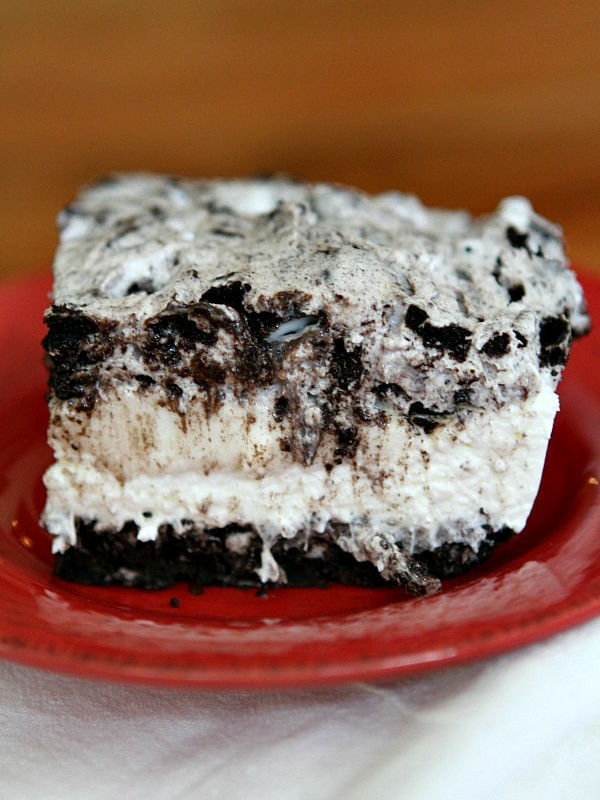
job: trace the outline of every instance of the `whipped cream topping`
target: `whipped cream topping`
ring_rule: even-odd
[[[244,287],[243,306],[248,313],[272,312],[282,315],[278,326],[265,337],[272,343],[280,336],[298,335],[326,313],[328,325],[340,331],[348,348],[357,348],[374,383],[400,385],[410,398],[438,411],[455,409],[455,393],[469,384],[469,402],[480,407],[497,405],[535,389],[540,371],[554,387],[561,373],[554,362],[538,367],[541,352],[540,325],[544,319],[568,319],[563,342],[586,331],[589,325],[581,290],[567,263],[559,228],[534,213],[527,199],[517,197],[505,199],[494,213],[476,220],[464,212],[426,209],[416,198],[392,192],[373,197],[349,188],[276,179],[211,181],[173,179],[164,176],[120,175],[83,192],[60,216],[61,240],[55,263],[54,305],[76,309],[91,317],[117,322],[125,339],[138,327],[168,310],[198,304],[209,290],[238,283]],[[285,308],[273,310],[267,299],[288,294],[297,298],[292,319]],[[444,348],[443,338],[455,341]]]

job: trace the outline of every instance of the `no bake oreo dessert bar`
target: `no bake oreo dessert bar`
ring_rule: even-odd
[[[437,591],[442,577],[457,574],[489,556],[496,544],[524,527],[537,492],[558,401],[555,391],[574,339],[590,328],[581,289],[565,258],[560,229],[536,214],[525,198],[507,198],[487,217],[425,208],[416,198],[392,192],[373,196],[345,187],[274,178],[239,180],[189,180],[160,175],[116,175],[87,188],[59,215],[60,241],[54,265],[54,287],[44,343],[50,365],[49,440],[56,458],[44,477],[48,494],[42,522],[53,536],[57,575],[74,581],[154,588],[184,580],[205,585],[323,585],[333,581],[370,585],[394,580],[416,595]]]

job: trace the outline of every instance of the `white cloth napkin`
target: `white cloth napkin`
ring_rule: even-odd
[[[266,692],[214,692],[158,689],[70,678],[0,661],[0,800],[229,800],[333,800],[389,800],[489,800],[597,800],[600,796],[600,623],[599,619],[576,629],[502,657],[385,684],[358,684]]]

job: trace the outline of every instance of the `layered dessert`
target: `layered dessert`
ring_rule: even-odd
[[[414,197],[391,192],[374,197],[349,188],[274,178],[239,180],[187,180],[158,175],[117,175],[87,188],[59,217],[60,236],[44,345],[50,359],[49,438],[56,459],[43,478],[48,492],[42,522],[52,535],[58,575],[86,583],[162,587],[183,579],[203,585],[321,585],[335,580],[363,585],[394,580],[416,595],[438,590],[441,577],[460,573],[488,556],[496,545],[524,528],[538,489],[558,401],[556,391],[573,340],[590,328],[581,289],[565,258],[560,229],[536,214],[525,198],[508,198],[486,217],[426,208]]]

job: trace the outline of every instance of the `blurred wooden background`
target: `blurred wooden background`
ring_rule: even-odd
[[[372,192],[392,188],[413,192],[430,204],[465,207],[477,213],[493,209],[501,196],[513,193],[529,195],[540,212],[564,224],[572,260],[600,270],[600,3],[596,0],[478,0],[387,2],[383,0],[203,0],[0,0],[0,279],[4,279],[47,267],[55,245],[54,216],[84,182],[112,170],[156,170],[206,176],[286,171],[312,179],[349,182]]]

